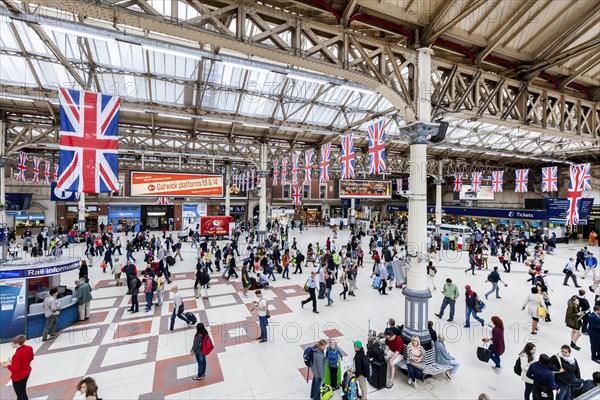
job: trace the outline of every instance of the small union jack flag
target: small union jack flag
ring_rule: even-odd
[[[477,193],[481,191],[482,179],[482,173],[480,172],[474,172],[472,173],[471,182],[471,187],[472,191]]]
[[[50,163],[47,161],[45,161],[44,181],[44,185],[49,186],[50,184]]]
[[[250,188],[251,190],[256,188],[256,178],[255,180],[256,174],[256,170],[254,169],[252,169],[251,173],[250,184]]]
[[[542,192],[554,192],[558,191],[558,180],[557,167],[547,167],[542,169]]]
[[[319,167],[320,169],[320,183],[327,183],[329,180],[330,155],[331,153],[331,143],[326,143],[321,146],[320,159]]]
[[[273,186],[277,186],[278,184],[278,177],[279,173],[278,168],[278,160],[274,160],[273,163]]]
[[[286,185],[287,171],[288,158],[283,158],[282,161],[281,181],[281,185],[284,186]]]
[[[460,173],[455,173],[454,176],[454,192],[460,192],[462,188],[462,174]]]
[[[397,194],[401,193],[403,184],[403,179],[399,178],[401,179],[396,179],[397,189]]]
[[[166,205],[170,204],[169,199],[166,197],[158,197],[156,203],[158,205]]]
[[[515,187],[515,192],[520,193],[524,193],[528,191],[528,169],[522,169],[520,170],[516,170]]]
[[[298,152],[294,152],[292,155],[292,185],[298,185],[298,174],[299,168],[298,170],[299,154]]]
[[[350,179],[354,178],[354,167],[355,163],[354,146],[354,136],[355,135],[351,134],[341,136],[341,179]]]
[[[570,168],[569,180],[568,197],[567,195],[568,205],[566,216],[566,225],[577,225],[579,222],[579,209],[583,193],[585,170],[585,164],[580,165],[571,165]]]
[[[25,182],[26,178],[26,171],[27,155],[24,151],[19,153],[19,158],[18,171],[17,180],[20,182]]]
[[[381,174],[385,172],[386,168],[385,145],[384,120],[380,120],[368,127],[368,137],[369,141],[368,156],[369,174]]]
[[[293,186],[292,200],[292,204],[295,205],[301,205],[302,203],[302,187],[297,186]]]
[[[54,169],[53,178],[54,182],[57,182],[58,180],[58,174],[59,166],[58,164],[54,164]]]
[[[33,162],[33,173],[32,182],[34,183],[38,183],[39,185],[40,162],[40,160],[38,157],[34,157]]]
[[[255,183],[255,187],[256,189],[260,189],[261,185],[261,175],[258,170],[257,172],[256,170],[254,171],[256,175]]]
[[[591,166],[590,162],[585,164],[581,164],[578,166],[582,169],[583,173],[583,190],[591,190]]]
[[[503,192],[503,187],[504,171],[493,171],[492,174],[492,192],[497,193]]]
[[[312,179],[311,178],[312,171],[313,155],[313,149],[309,149],[305,151],[305,167],[304,165],[305,172],[304,176],[305,184],[310,184]]]

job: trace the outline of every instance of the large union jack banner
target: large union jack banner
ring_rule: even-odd
[[[21,182],[25,182],[26,178],[26,172],[27,154],[23,151],[19,152],[19,159],[18,170],[17,181]]]
[[[118,192],[119,188],[118,173],[118,128],[120,101],[119,97],[84,91],[79,91],[63,88],[59,89],[60,114],[60,149],[58,189],[70,191],[89,193]]]
[[[547,167],[542,169],[542,192],[553,192],[558,191],[558,180],[557,167]]]
[[[329,180],[330,157],[331,151],[331,143],[326,143],[321,146],[319,167],[320,169],[320,183],[327,183]]]
[[[278,184],[278,177],[279,173],[278,168],[278,160],[274,160],[273,163],[273,186],[277,186]]]
[[[305,162],[304,171],[305,169],[304,178],[305,184],[310,184],[312,180],[311,177],[312,173],[313,153],[313,149],[309,149],[305,151]]]
[[[580,165],[571,165],[570,168],[569,180],[568,197],[568,207],[566,215],[566,225],[577,225],[579,222],[579,210],[584,188],[585,172],[585,164]]]
[[[519,193],[523,193],[528,191],[528,169],[523,169],[519,170],[516,170],[515,175],[516,173],[515,180],[515,192]]]
[[[292,200],[292,204],[295,205],[301,205],[302,203],[302,187],[297,186],[293,186]]]
[[[287,158],[283,158],[282,161],[281,180],[281,185],[284,186],[286,185],[287,173],[287,168],[288,160]]]
[[[494,193],[498,193],[503,192],[504,171],[492,171],[492,192]]]
[[[482,179],[482,173],[480,172],[474,172],[472,173],[471,182],[471,187],[472,191],[477,193],[481,191]]]
[[[33,160],[33,173],[32,182],[35,183],[39,184],[40,163],[40,159],[38,157],[34,157]]]
[[[341,135],[341,179],[350,179],[354,178],[354,167],[355,163],[354,146],[354,134]]]
[[[454,174],[454,187],[453,191],[456,192],[460,192],[462,188],[462,174],[458,172]]]
[[[385,145],[384,120],[380,120],[368,127],[368,138],[369,142],[368,153],[369,174],[381,174],[385,172],[386,168]]]
[[[291,184],[294,185],[298,185],[298,174],[299,168],[298,170],[299,157],[299,153],[297,152],[293,152],[292,157],[292,180]]]

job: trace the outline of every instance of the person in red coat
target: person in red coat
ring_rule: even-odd
[[[8,362],[2,362],[2,366],[8,369],[11,373],[11,378],[14,390],[17,396],[17,400],[29,400],[26,391],[27,381],[32,370],[30,365],[32,360],[34,359],[34,354],[31,346],[25,345],[26,339],[26,335],[17,335],[11,341],[11,345],[16,350],[13,356],[9,360]]]

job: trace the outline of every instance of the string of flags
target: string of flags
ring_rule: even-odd
[[[31,178],[31,182],[36,184],[40,184],[40,166],[43,160],[44,164],[44,178],[43,182],[45,186],[50,186],[50,176],[51,164],[49,161],[40,159],[40,158],[36,156],[33,158],[32,169],[33,174]],[[20,151],[19,154],[19,160],[17,168],[18,172],[17,177],[17,181],[24,183],[27,181],[27,153]],[[58,164],[54,163],[54,172],[53,180],[55,183],[58,179]]]

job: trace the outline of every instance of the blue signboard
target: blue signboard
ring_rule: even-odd
[[[569,202],[567,198],[546,198],[546,205],[548,217],[553,223],[564,224],[566,223],[566,216]],[[582,223],[588,219],[593,206],[594,200],[593,198],[583,198],[581,201],[579,213],[579,218]]]
[[[51,184],[51,201],[79,202],[80,192],[75,192],[60,190],[57,189],[57,185],[54,181]]]
[[[8,235],[8,228],[0,228],[0,242],[1,242],[5,241]]]
[[[230,208],[230,213],[246,213],[246,206],[244,205],[231,205]],[[224,215],[225,213],[225,207],[226,206],[222,205],[220,207],[220,213]]]
[[[80,261],[78,260],[62,264],[47,266],[40,266],[36,264],[33,265],[29,268],[10,269],[10,266],[4,267],[0,272],[0,280],[20,278],[27,278],[40,277],[54,275],[80,268]]]
[[[183,212],[183,217],[186,218],[198,218],[202,216],[206,216],[207,214],[207,205],[205,204],[183,204],[182,210]]]
[[[26,333],[26,310],[27,306],[26,283],[26,279],[18,279],[14,280],[8,280],[0,282],[0,297],[1,301],[0,314],[0,340],[4,341],[17,335]]]
[[[351,199],[347,198],[343,198],[342,201],[342,207],[347,208],[351,208]],[[358,208],[360,204],[360,200],[362,199],[355,199],[355,208]]]

